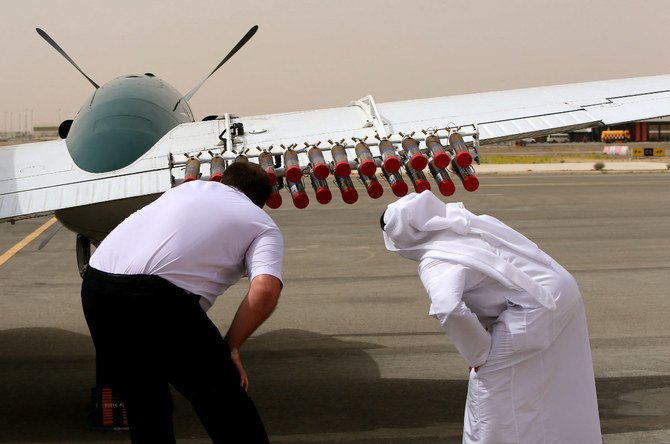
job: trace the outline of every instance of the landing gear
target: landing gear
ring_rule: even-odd
[[[88,265],[91,254],[91,242],[89,238],[84,236],[80,234],[77,234],[76,243],[76,252],[78,269],[81,277],[83,278],[85,270]]]

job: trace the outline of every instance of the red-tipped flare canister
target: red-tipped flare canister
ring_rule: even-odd
[[[375,173],[377,168],[372,155],[367,145],[364,142],[360,141],[355,145],[355,150],[359,163],[359,168],[362,173],[367,176],[373,176]]]
[[[285,174],[287,181],[295,183],[300,181],[302,177],[302,171],[299,165],[299,162],[297,154],[294,150],[290,149],[285,151],[284,156]]]

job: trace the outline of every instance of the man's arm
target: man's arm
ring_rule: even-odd
[[[246,340],[273,312],[278,302],[282,287],[281,281],[274,276],[266,274],[259,274],[251,281],[248,293],[239,306],[234,318],[224,339],[230,350],[231,356],[241,376],[241,385],[246,389],[248,385],[248,379],[239,356],[239,349]]]
[[[447,317],[438,317],[445,331],[459,352],[465,360],[469,367],[473,368],[477,371],[479,367],[485,363],[488,357],[491,346],[491,336],[481,324],[478,319],[462,301],[461,301],[453,311]]]
[[[421,263],[419,267],[420,277],[431,300],[430,315],[436,317],[455,346],[468,365],[473,368],[477,368],[485,363],[491,348],[491,336],[481,324],[476,316],[461,299],[463,292],[474,283],[466,268],[460,265],[438,260],[428,260]]]

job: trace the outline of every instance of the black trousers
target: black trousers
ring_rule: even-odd
[[[239,374],[232,361],[228,350],[219,331],[199,305],[199,297],[188,293],[158,276],[140,275],[111,275],[88,267],[82,285],[82,302],[84,312],[96,350],[97,378],[98,386],[109,386],[118,391],[126,406],[132,443],[175,443],[171,385],[190,401],[213,443],[268,443],[268,438],[255,406],[239,383]]]

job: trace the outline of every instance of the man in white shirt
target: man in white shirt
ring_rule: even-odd
[[[566,270],[524,236],[490,216],[472,214],[459,203],[445,204],[429,192],[407,196],[388,206],[381,220],[386,248],[419,263],[419,275],[430,299],[430,315],[437,318],[470,369],[463,438],[463,443],[528,444],[544,443],[593,444],[602,443],[592,361],[583,302],[576,282]]]
[[[99,386],[108,385],[118,390],[126,406],[132,443],[175,443],[170,385],[189,399],[213,442],[246,442],[259,443],[268,442],[267,435],[254,405],[246,393],[248,379],[238,351],[245,341],[271,314],[276,306],[282,287],[283,238],[278,227],[262,207],[273,189],[269,177],[257,164],[236,161],[225,169],[222,183],[194,180],[169,190],[154,202],[128,217],[104,239],[92,256],[82,284],[82,301],[85,315],[96,349]],[[243,276],[249,277],[249,289],[224,338],[206,314],[218,296]]]

